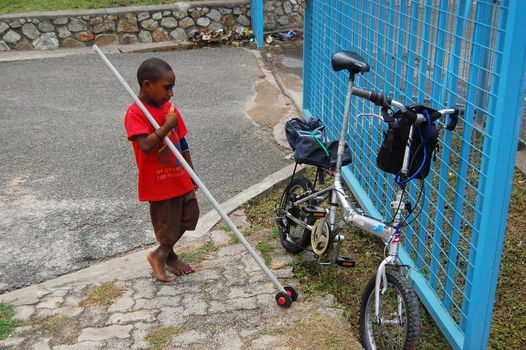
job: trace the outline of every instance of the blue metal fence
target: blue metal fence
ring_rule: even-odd
[[[524,79],[526,56],[526,32],[520,25],[526,23],[526,3],[522,0],[308,0],[305,16],[304,71],[304,111],[307,116],[321,117],[329,127],[330,136],[335,140],[340,130],[347,80],[346,74],[333,72],[329,61],[333,53],[342,49],[356,51],[370,63],[372,71],[356,79],[356,85],[366,89],[383,91],[406,103],[425,103],[436,109],[459,105],[464,106],[466,111],[455,131],[442,133],[439,148],[429,176],[425,181],[422,213],[406,232],[401,260],[412,267],[411,278],[422,301],[455,349],[484,349],[487,345],[512,181],[524,93]],[[354,162],[344,170],[345,177],[362,207],[372,215],[379,217],[390,217],[389,205],[394,193],[393,178],[375,168],[375,157],[382,141],[384,126],[377,121],[367,118],[351,118],[348,140],[354,155]],[[376,110],[369,102],[354,97],[350,115]],[[418,185],[414,184],[409,189],[413,204],[420,193]]]
[[[258,48],[264,48],[264,13],[263,0],[251,0],[251,9],[250,7],[251,15],[251,22],[252,30],[254,34],[255,41]]]

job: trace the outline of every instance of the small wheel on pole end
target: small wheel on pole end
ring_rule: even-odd
[[[296,301],[297,301],[299,295],[297,291],[291,286],[290,286],[283,287],[287,293],[291,298],[293,302]]]
[[[285,308],[287,308],[291,306],[293,300],[289,294],[282,292],[278,292],[275,297],[276,303],[277,301],[278,306]]]

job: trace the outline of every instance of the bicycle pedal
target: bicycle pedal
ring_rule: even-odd
[[[336,262],[339,266],[349,268],[354,268],[356,264],[356,261],[353,259],[349,257],[338,257],[336,260]]]
[[[309,205],[304,208],[304,209],[309,215],[310,216],[316,218],[323,218],[326,216],[327,212],[327,210],[321,207],[310,205]]]

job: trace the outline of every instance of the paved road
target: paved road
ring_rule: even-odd
[[[0,292],[45,280],[86,266],[95,260],[125,252],[153,241],[146,204],[137,202],[135,166],[130,144],[126,141],[122,119],[131,100],[95,54],[68,57],[0,63],[2,90],[0,97],[0,127],[2,131],[0,149]],[[285,165],[286,151],[276,145],[269,131],[261,129],[245,116],[245,107],[254,95],[253,85],[260,73],[255,57],[247,50],[226,48],[138,54],[113,54],[108,57],[135,88],[135,70],[145,58],[156,56],[167,60],[174,68],[177,77],[174,101],[183,113],[190,131],[188,137],[197,171],[220,202],[229,198]],[[212,208],[200,197],[203,214]]]

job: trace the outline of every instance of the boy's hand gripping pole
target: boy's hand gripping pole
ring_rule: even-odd
[[[232,230],[238,239],[263,271],[267,275],[278,291],[275,298],[279,306],[285,307],[289,307],[293,301],[297,299],[298,293],[291,287],[283,287],[272,272],[266,265],[263,260],[255,251],[228,216],[223,210],[204,184],[189,165],[170,139],[166,136],[163,141],[173,153],[181,164],[208,199],[223,219]],[[155,129],[159,129],[159,125],[138,97],[120,74],[99,48],[97,45],[93,45],[93,49],[100,57],[137,105],[145,114],[149,121]]]

